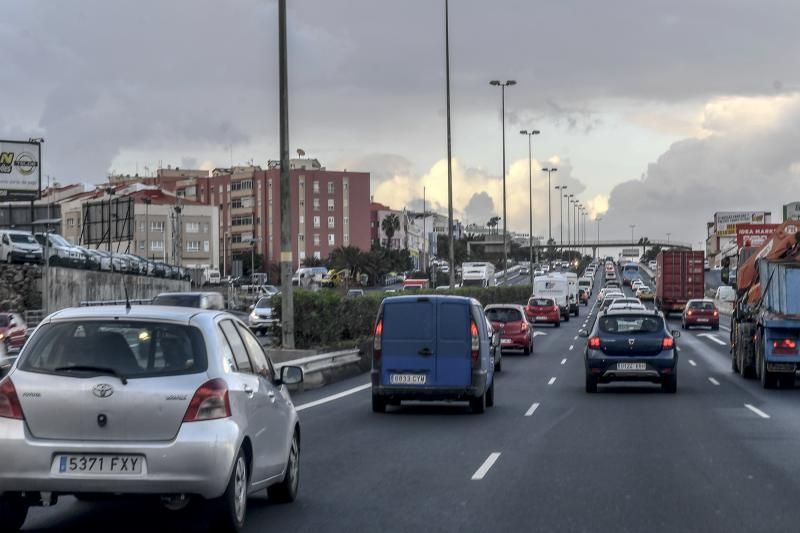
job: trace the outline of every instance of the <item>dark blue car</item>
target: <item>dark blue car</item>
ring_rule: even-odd
[[[679,331],[669,331],[663,315],[659,311],[649,310],[624,309],[600,312],[591,332],[581,330],[580,335],[588,338],[585,354],[586,392],[595,393],[598,385],[618,381],[633,381],[661,384],[663,392],[673,393],[677,392],[677,372],[678,354],[674,340],[680,336]]]
[[[384,412],[387,405],[399,405],[402,400],[447,400],[468,401],[473,412],[481,413],[494,403],[494,368],[493,345],[499,344],[499,335],[493,336],[479,301],[470,298],[451,296],[420,296],[389,297],[383,301],[376,320],[371,374],[372,384],[372,407],[374,412]]]

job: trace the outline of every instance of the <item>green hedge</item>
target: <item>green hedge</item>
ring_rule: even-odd
[[[381,302],[387,295],[382,292],[369,292],[363,297],[349,298],[336,291],[322,290],[318,291],[294,290],[295,322],[295,347],[302,349],[338,346],[344,341],[360,341],[372,335],[372,329]],[[495,303],[509,303],[526,304],[531,292],[530,286],[512,286],[510,287],[494,287],[486,289],[475,287],[459,288],[452,291],[439,291],[427,290],[417,294],[449,294],[476,298],[483,306]],[[281,322],[281,296],[277,295],[273,300],[274,314]],[[276,332],[275,338],[280,341],[280,332]]]

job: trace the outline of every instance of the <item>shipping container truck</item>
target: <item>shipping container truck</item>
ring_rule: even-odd
[[[672,312],[682,312],[687,302],[692,299],[704,299],[705,284],[704,275],[704,251],[696,251],[671,249],[661,251],[657,257],[655,306],[667,316]]]
[[[736,280],[737,297],[731,319],[731,369],[746,378],[758,378],[764,388],[795,387],[795,374],[800,364],[800,352],[797,347],[800,340],[800,246],[797,222],[787,222],[778,227],[765,243],[755,251],[747,249],[749,253],[740,255],[735,277],[723,268],[723,279]],[[749,256],[744,261],[743,255]]]

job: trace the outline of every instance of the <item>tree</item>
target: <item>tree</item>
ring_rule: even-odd
[[[492,232],[496,234],[498,232],[497,228],[501,219],[502,218],[498,216],[494,216],[490,218],[490,219],[487,223],[487,227],[489,227]]]
[[[301,265],[304,267],[320,267],[325,265],[322,260],[314,256],[308,256],[302,261]]]
[[[392,240],[394,235],[400,228],[400,221],[398,216],[394,213],[390,213],[382,220],[381,224],[381,228],[387,237],[387,247],[390,248],[392,247]]]

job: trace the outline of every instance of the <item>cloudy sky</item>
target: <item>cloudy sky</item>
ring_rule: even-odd
[[[456,215],[469,222],[484,223],[502,208],[500,90],[487,84],[490,79],[515,79],[519,84],[506,90],[508,223],[511,230],[528,231],[528,143],[518,130],[538,128],[543,133],[534,139],[534,234],[547,236],[547,184],[541,166],[557,166],[552,185],[563,184],[597,215],[602,215],[601,238],[629,236],[634,223],[636,235],[698,243],[714,210],[771,210],[777,220],[782,203],[800,199],[800,3],[795,0],[605,0],[450,0],[452,113]],[[0,23],[0,46],[2,50],[0,138],[45,137],[43,171],[62,183],[102,181],[109,172],[144,173],[162,164],[208,168],[278,158],[277,9],[275,0],[118,0],[7,0]],[[370,171],[374,198],[396,208],[420,206],[424,186],[430,204],[446,209],[446,174],[443,0],[289,0],[290,132],[292,149],[301,148],[330,168]],[[558,199],[553,193],[553,234],[559,235]]]

